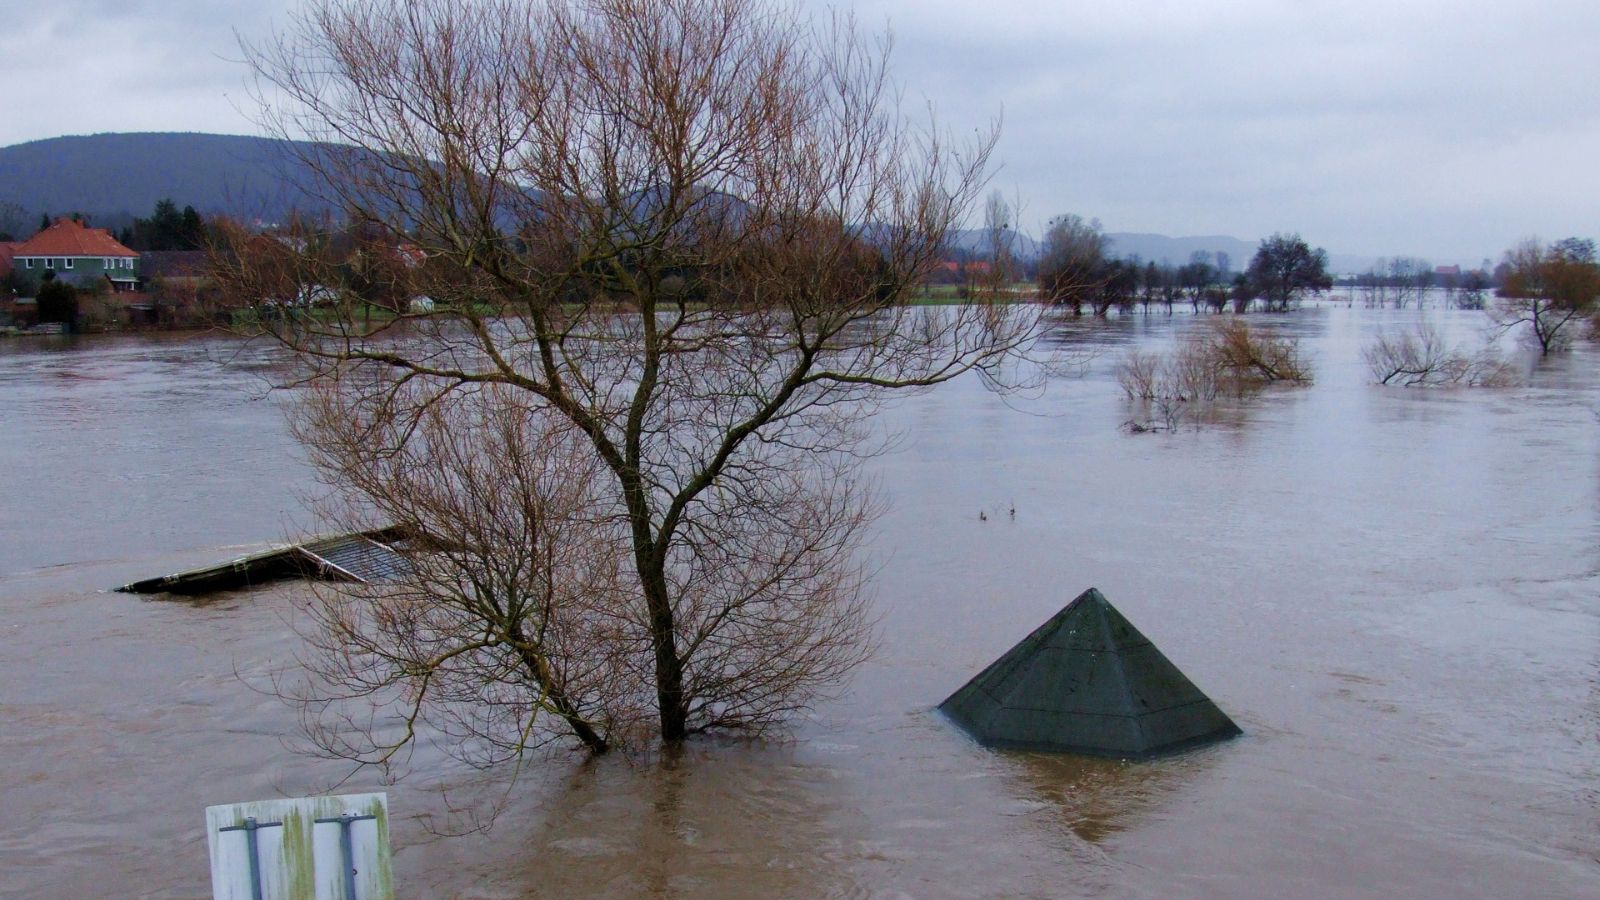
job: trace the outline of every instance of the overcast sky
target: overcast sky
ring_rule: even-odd
[[[1496,255],[1522,237],[1600,236],[1600,11],[1594,0],[1505,2],[1116,0],[1093,4],[1061,0],[862,0],[855,7],[865,25],[891,24],[896,38],[895,70],[910,102],[934,101],[945,126],[967,129],[1005,112],[997,185],[1025,201],[1020,224],[1031,233],[1061,211],[1100,218],[1108,230],[1231,235],[1251,241],[1275,231],[1295,231],[1331,252],[1469,261]],[[42,3],[0,0],[0,81],[6,88],[0,145],[59,135],[114,131],[253,132],[235,34],[259,37],[284,20],[293,0],[56,0]]]

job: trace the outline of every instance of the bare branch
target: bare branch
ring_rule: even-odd
[[[923,389],[972,372],[998,391],[1036,386],[1040,308],[994,290],[969,306],[925,310],[907,302],[980,192],[998,133],[990,128],[966,143],[902,117],[888,72],[888,40],[862,34],[847,15],[813,27],[790,6],[759,0],[411,0],[319,0],[286,34],[247,50],[270,104],[263,116],[277,135],[323,141],[302,153],[346,223],[296,223],[276,236],[235,231],[216,257],[236,303],[255,310],[254,325],[295,352],[310,399],[297,430],[353,518],[407,524],[423,537],[411,553],[419,576],[399,588],[320,599],[312,619],[329,698],[366,697],[459,738],[475,759],[499,759],[559,732],[598,750],[638,740],[650,715],[662,740],[714,728],[762,730],[805,708],[862,659],[870,641],[858,540],[878,507],[856,468],[872,447],[867,420],[887,391]],[[402,241],[423,261],[389,275],[354,266],[336,238],[355,229],[365,253]],[[410,728],[359,746],[330,731],[325,742],[359,759],[416,738]],[[409,301],[374,317],[371,285]]]

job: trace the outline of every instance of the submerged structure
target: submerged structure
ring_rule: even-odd
[[[939,709],[988,747],[1145,759],[1235,736],[1242,731],[1093,587],[1088,589],[943,702]]]
[[[409,563],[390,544],[405,537],[399,529],[390,528],[317,538],[306,542],[277,547],[202,568],[138,581],[119,587],[117,591],[132,593],[168,593],[194,595],[246,587],[291,578],[305,578],[364,583],[388,581],[402,577],[411,571]]]

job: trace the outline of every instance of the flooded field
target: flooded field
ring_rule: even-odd
[[[1359,351],[1378,331],[1430,318],[1459,343],[1476,343],[1482,313],[1328,308],[1254,319],[1299,335],[1316,371],[1314,387],[1265,394],[1198,430],[1135,435],[1111,368],[1127,347],[1162,348],[1200,321],[1181,315],[1069,324],[1057,339],[1101,351],[1081,377],[1058,380],[1044,397],[1006,404],[968,381],[907,400],[884,413],[904,437],[899,450],[872,463],[892,507],[875,532],[881,648],[842,698],[824,705],[779,743],[699,742],[668,758],[551,759],[475,782],[424,748],[397,786],[360,773],[338,790],[388,789],[403,897],[643,896],[1590,897],[1600,895],[1600,347],[1534,364],[1526,385],[1502,390],[1413,390],[1372,387]],[[302,499],[316,488],[263,385],[272,354],[219,341],[123,339],[0,342],[0,896],[209,896],[203,809],[210,804],[323,791],[347,772],[292,752],[296,714],[262,691],[268,673],[292,661],[294,586],[233,593],[199,605],[103,592],[109,586],[221,558],[311,526]],[[1089,585],[1100,589],[1247,732],[1242,739],[1144,765],[984,751],[930,711],[951,691]],[[490,807],[501,806],[493,830],[460,838],[435,835]]]

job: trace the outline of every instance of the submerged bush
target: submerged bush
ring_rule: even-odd
[[[1275,382],[1286,382],[1307,386],[1312,380],[1309,368],[1300,357],[1298,339],[1275,337],[1253,331],[1244,320],[1234,319],[1214,324],[1211,335],[1203,339],[1206,356],[1236,389],[1249,389]]]
[[[1510,364],[1490,348],[1471,354],[1447,344],[1434,327],[1423,323],[1411,331],[1397,335],[1381,334],[1376,341],[1364,348],[1362,354],[1377,384],[1413,387],[1449,386],[1498,387],[1513,384],[1516,380]]]
[[[1185,421],[1200,421],[1206,404],[1225,393],[1243,397],[1275,382],[1302,386],[1311,383],[1311,372],[1299,353],[1298,341],[1253,332],[1246,322],[1234,320],[1213,324],[1203,336],[1185,342],[1172,353],[1160,354],[1139,350],[1130,351],[1117,368],[1117,380],[1129,399],[1148,404],[1149,420],[1144,423],[1129,423],[1132,431],[1173,430]]]

